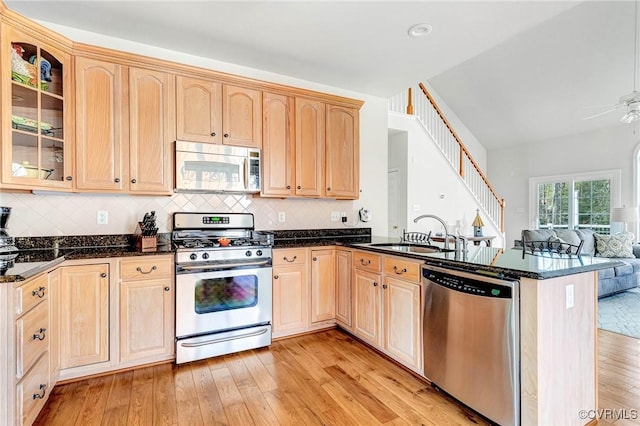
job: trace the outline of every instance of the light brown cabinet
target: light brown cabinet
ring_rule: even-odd
[[[109,361],[109,264],[89,264],[74,266],[64,266],[60,268],[60,302],[65,308],[61,313],[60,323],[61,327],[60,341],[61,353],[61,368],[64,369]]]
[[[50,303],[49,316],[49,329],[48,333],[50,338],[49,343],[49,362],[51,383],[55,383],[59,379],[60,369],[60,319],[62,310],[60,296],[60,269],[58,268],[48,273],[49,299]]]
[[[310,294],[308,272],[307,249],[277,249],[273,251],[273,291],[272,334],[275,338],[306,331],[310,323]]]
[[[171,358],[174,353],[174,288],[173,284],[172,261],[169,256],[151,256],[147,258],[139,258],[122,259],[120,263],[120,284],[119,288],[120,300],[119,308],[120,312],[119,320],[120,328],[120,352],[119,363],[124,364],[157,357]]]
[[[321,102],[302,98],[295,98],[295,105],[295,191],[296,195],[315,197],[323,196],[324,180],[324,167],[325,161],[324,157],[325,131],[325,104]]]
[[[294,99],[288,96],[264,92],[263,97],[263,150],[262,154],[263,174],[262,196],[270,196],[285,197],[295,195],[295,166],[296,162],[294,140],[295,123],[294,118]]]
[[[60,40],[41,38],[19,30],[3,22],[0,31],[0,68],[3,74],[0,80],[2,121],[1,129],[2,141],[0,147],[2,158],[0,165],[2,170],[0,184],[4,188],[63,190],[69,191],[72,187],[73,131],[73,112],[71,72],[71,55],[54,46],[60,46]],[[49,64],[48,71],[41,71],[40,62]]]
[[[76,57],[76,125],[77,147],[76,151],[77,189],[83,191],[112,192],[126,192],[146,194],[171,194],[173,185],[171,145],[174,138],[175,77],[165,73],[134,68],[98,60]]]
[[[336,273],[336,261],[335,248],[331,247],[326,249],[317,249],[311,250],[311,322],[314,323],[330,320],[335,320],[336,314],[336,283],[335,279]]]
[[[341,327],[347,330],[351,330],[352,322],[352,255],[351,250],[347,249],[337,248],[336,253],[336,321]]]
[[[359,195],[359,111],[352,108],[346,108],[327,104],[326,111],[326,125],[325,184],[327,197],[349,199],[357,199]]]
[[[198,142],[217,143],[262,148],[262,93],[258,90],[223,84],[210,80],[178,76],[176,84],[176,114],[177,136],[179,140]]]

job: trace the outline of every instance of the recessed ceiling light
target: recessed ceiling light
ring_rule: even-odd
[[[425,36],[431,33],[432,29],[431,25],[424,23],[420,23],[414,25],[409,28],[408,32],[409,36],[414,37],[420,37]]]

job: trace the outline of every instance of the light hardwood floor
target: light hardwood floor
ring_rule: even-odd
[[[328,331],[274,342],[270,347],[182,365],[165,364],[56,386],[47,404],[36,422],[40,425],[241,425],[373,425],[377,424],[400,425],[487,424],[481,418],[453,400],[434,391],[431,386],[339,330]],[[640,405],[640,341],[611,333],[599,331],[600,373],[599,391],[601,408],[635,409]],[[609,419],[599,424],[625,425],[624,420]]]

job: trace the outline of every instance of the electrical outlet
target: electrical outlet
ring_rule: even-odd
[[[281,222],[281,223],[286,221],[286,213],[284,212],[279,212],[278,215],[278,221]]]
[[[108,211],[104,210],[98,210],[97,213],[96,219],[96,223],[100,225],[104,225],[108,224]]]
[[[331,214],[331,221],[334,222],[339,221],[340,219],[340,212],[336,211],[332,211]]]
[[[574,285],[571,284],[566,286],[566,309],[568,309],[573,308],[574,304]]]
[[[347,216],[345,215],[346,216],[342,216],[341,219],[342,223],[346,223],[347,221]]]

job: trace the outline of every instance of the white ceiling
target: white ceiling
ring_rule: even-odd
[[[388,97],[420,81],[428,81],[487,149],[541,140],[618,124],[622,111],[588,121],[581,118],[601,110],[582,108],[586,105],[617,103],[619,97],[633,90],[633,3],[625,1],[415,1],[409,2],[387,1],[291,1],[21,1],[4,1],[8,7],[30,18],[273,72],[382,97]],[[412,24],[428,22],[434,31],[424,38],[409,38],[406,31]]]

